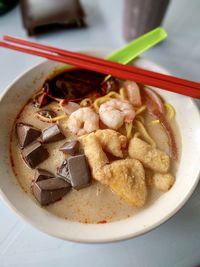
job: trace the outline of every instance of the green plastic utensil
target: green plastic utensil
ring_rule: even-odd
[[[159,27],[143,35],[131,42],[127,45],[120,49],[107,56],[106,59],[123,64],[127,64],[140,55],[155,45],[164,40],[167,36],[167,32],[161,27]]]
[[[123,64],[127,64],[152,47],[162,41],[167,37],[167,33],[164,28],[160,27],[157,28],[141,36],[133,41],[129,43],[125,46],[117,50],[111,54],[106,57],[106,59],[112,61],[117,62]],[[71,66],[68,65],[64,65],[57,70],[62,71]],[[107,75],[104,80],[108,80],[111,76],[112,75]]]

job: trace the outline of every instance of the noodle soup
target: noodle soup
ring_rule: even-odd
[[[155,201],[160,195],[169,190],[174,185],[180,147],[175,117],[175,111],[173,107],[162,99],[151,89],[130,81],[123,81],[113,78],[106,81],[103,75],[88,71],[74,69],[69,71],[65,71],[47,79],[41,90],[26,103],[16,120],[11,137],[11,155],[14,172],[23,189],[29,194],[31,198],[50,212],[65,219],[87,223],[104,223],[123,219],[132,216]]]

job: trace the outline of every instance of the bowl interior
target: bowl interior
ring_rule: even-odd
[[[48,74],[62,64],[49,61],[45,61],[20,76],[7,88],[0,101],[0,123],[1,127],[0,138],[0,145],[1,149],[0,158],[0,191],[2,197],[8,205],[27,221],[42,231],[54,236],[64,239],[82,242],[107,242],[125,239],[139,235],[152,229],[164,222],[179,210],[192,193],[198,182],[200,155],[200,127],[200,119],[198,110],[193,101],[189,98],[165,91],[159,90],[161,95],[176,108],[178,125],[180,130],[182,141],[182,153],[175,184],[171,190],[160,197],[155,203],[143,209],[136,215],[127,219],[106,224],[91,225],[68,221],[55,216],[36,205],[20,187],[12,171],[9,156],[9,137],[15,117],[26,101],[33,93],[37,89],[41,86]],[[165,73],[166,71],[154,63],[143,59],[136,60],[136,65],[146,68]]]

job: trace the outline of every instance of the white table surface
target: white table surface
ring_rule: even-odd
[[[12,266],[21,267],[29,266],[34,267],[90,266],[103,267],[133,266],[142,267],[193,266],[200,264],[200,185],[185,206],[171,219],[160,227],[145,235],[131,240],[111,244],[91,245],[72,243],[53,238],[42,233],[30,226],[12,212],[4,203],[0,200],[0,267]],[[200,0],[171,0],[171,4],[164,22],[164,26],[169,33],[169,37],[166,42],[152,49],[144,55],[169,69],[172,73],[198,81],[200,73],[200,32],[199,28],[200,22]],[[64,31],[57,33],[45,34],[31,39],[73,50],[81,50],[93,48],[111,48],[115,49],[125,44],[122,34],[122,0],[83,0],[87,14],[88,28],[84,29]],[[25,55],[0,49],[0,87],[1,93],[11,81],[20,73],[40,61],[40,58]],[[25,31],[22,27],[18,7],[4,16],[0,17],[0,37],[4,34],[16,35],[22,37],[26,37]]]

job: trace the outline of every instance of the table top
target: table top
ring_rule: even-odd
[[[21,266],[38,267],[71,266],[94,266],[98,267],[145,266],[161,267],[176,266],[186,267],[200,265],[200,186],[198,186],[187,204],[171,219],[156,229],[140,237],[126,241],[116,243],[96,245],[80,244],[60,240],[42,233],[30,226],[12,212],[1,200],[0,202],[0,267]],[[200,0],[191,1],[185,0],[172,0],[163,24],[169,34],[168,40],[145,53],[144,56],[162,65],[174,74],[190,79],[199,81],[200,43],[199,18]],[[31,39],[68,49],[75,50],[111,48],[116,49],[125,44],[122,34],[122,0],[105,0],[99,1],[95,0],[82,0],[87,14],[87,21],[88,27],[84,29],[70,30],[44,34]],[[31,56],[0,49],[0,75],[1,79],[0,92],[2,92],[11,81],[23,71],[42,60]],[[26,34],[22,26],[18,6],[15,9],[0,18],[0,36],[8,34],[26,38]],[[109,14],[112,9],[112,18]]]

